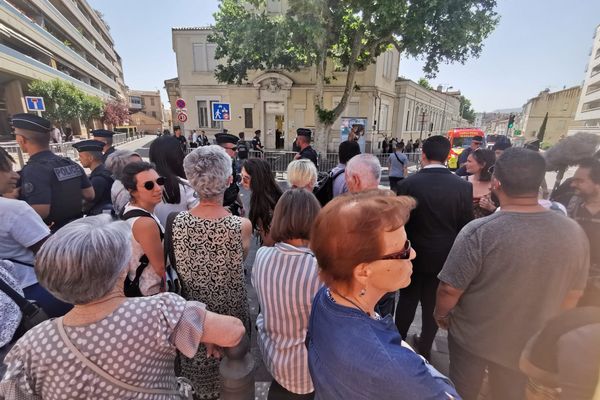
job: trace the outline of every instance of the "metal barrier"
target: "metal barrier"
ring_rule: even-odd
[[[0,143],[0,147],[4,148],[13,158],[17,163],[19,168],[23,168],[23,167],[29,158],[28,154],[24,153],[16,142],[7,142],[5,143]],[[77,161],[78,159],[78,152],[72,146],[72,144],[77,142],[66,142],[62,143],[50,143],[50,150],[55,154]],[[124,133],[122,133],[113,135],[113,145],[117,146],[140,138],[144,135],[137,133],[129,137]]]

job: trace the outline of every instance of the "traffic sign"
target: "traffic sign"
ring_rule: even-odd
[[[188,118],[187,114],[186,114],[182,112],[177,115],[177,118],[180,122],[184,123],[186,122]]]
[[[25,98],[27,105],[27,109],[30,111],[45,111],[45,106],[43,97],[39,97],[27,96]]]
[[[186,107],[186,103],[184,99],[180,98],[179,97],[176,101],[176,107],[182,109]]]
[[[230,103],[223,103],[214,102],[212,105],[212,121],[231,121],[231,112]]]

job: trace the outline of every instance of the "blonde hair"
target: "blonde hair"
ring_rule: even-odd
[[[287,171],[287,180],[291,187],[300,188],[307,188],[312,190],[317,181],[318,172],[313,162],[307,159],[293,160],[288,166]]]

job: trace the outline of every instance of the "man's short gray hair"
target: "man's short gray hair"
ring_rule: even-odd
[[[371,154],[366,153],[357,155],[351,158],[347,164],[345,171],[348,176],[358,176],[365,180],[379,184],[381,176],[381,165],[377,157]]]
[[[141,158],[139,154],[130,150],[117,150],[109,155],[105,163],[106,168],[110,171],[115,179],[121,180],[123,170],[125,166],[131,162],[130,158],[133,156],[137,156]]]
[[[229,185],[228,181],[230,176],[232,176],[232,159],[221,146],[215,145],[210,145],[197,148],[185,157],[183,165],[187,178],[191,185],[196,191],[201,199],[212,199],[223,195]]]
[[[125,221],[113,221],[109,215],[98,215],[77,220],[68,224],[59,230],[46,241],[37,255],[35,263],[35,271],[41,285],[59,299],[71,304],[86,304],[104,297],[114,288],[119,278],[127,267],[131,257],[131,228]]]

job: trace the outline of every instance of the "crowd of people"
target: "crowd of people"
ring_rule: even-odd
[[[13,345],[4,362],[8,368],[0,384],[0,398],[39,399],[141,398],[145,399],[218,398],[222,390],[218,364],[224,347],[234,347],[255,333],[261,358],[272,378],[268,399],[478,399],[485,381],[491,399],[519,399],[542,394],[550,399],[591,400],[596,389],[600,366],[600,271],[598,247],[600,230],[600,161],[593,157],[580,163],[571,184],[577,192],[564,207],[539,199],[546,162],[539,152],[503,145],[491,150],[472,148],[464,162],[465,177],[453,173],[445,166],[451,143],[443,136],[432,136],[419,143],[421,170],[409,176],[404,145],[398,142],[389,156],[390,190],[381,188],[382,165],[376,155],[361,153],[358,143],[350,141],[339,144],[339,163],[328,175],[330,198],[318,197],[317,155],[308,130],[298,130],[299,154],[287,168],[288,190],[281,189],[266,159],[244,157],[244,149],[262,149],[261,143],[246,145],[243,135],[217,134],[213,145],[186,147],[183,134],[158,136],[151,144],[147,163],[135,152],[111,148],[110,131],[98,131],[95,139],[77,143],[81,164],[92,171],[88,178],[80,165],[53,155],[49,150],[51,123],[35,115],[23,114],[12,118],[18,143],[31,158],[18,177],[9,154],[0,148],[0,278],[2,304],[0,346]],[[450,364],[448,378],[430,364],[437,329],[447,330]],[[16,297],[35,302],[49,319],[34,325],[30,309],[17,307]],[[247,278],[256,291],[260,308],[256,321],[250,319]],[[422,309],[421,333],[408,336],[419,303]],[[250,271],[244,266],[254,237],[260,245]],[[240,198],[240,185],[250,192],[249,210],[245,210]]]

